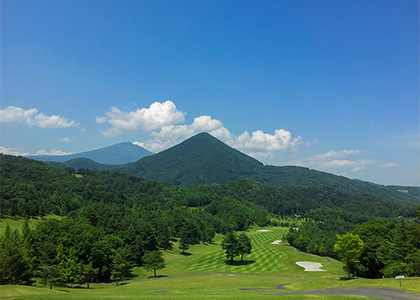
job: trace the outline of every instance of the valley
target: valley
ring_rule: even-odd
[[[55,287],[52,291],[47,288],[15,286],[3,286],[1,299],[114,299],[119,296],[128,299],[197,299],[197,294],[202,299],[252,299],[259,298],[266,294],[279,294],[307,290],[330,288],[378,287],[399,289],[398,279],[384,279],[370,280],[359,278],[347,281],[341,279],[346,276],[339,261],[297,251],[289,246],[280,244],[274,245],[270,243],[282,236],[289,229],[275,227],[261,228],[255,227],[246,232],[251,238],[253,246],[253,253],[246,256],[244,265],[226,265],[224,255],[220,247],[221,236],[217,235],[213,243],[206,245],[201,244],[192,246],[188,251],[188,255],[182,255],[177,246],[171,251],[164,251],[164,257],[168,267],[160,271],[157,279],[149,278],[152,274],[141,268],[135,268],[129,281],[122,281],[118,287],[113,284],[91,284],[91,289],[77,288]],[[342,299],[346,300],[355,299],[372,299],[368,297],[353,295],[300,295],[266,296],[262,298],[289,299]],[[324,272],[305,272],[303,268],[297,265],[295,261],[309,261],[322,263]],[[403,283],[402,289],[408,292],[418,292],[419,278],[407,278]],[[257,230],[268,230],[263,232]]]
[[[205,299],[253,299],[257,297],[279,297],[286,299],[365,299],[382,295],[383,290],[364,290],[362,287],[393,288],[390,294],[403,290],[418,294],[419,244],[420,228],[415,190],[408,187],[388,187],[349,179],[344,177],[299,167],[269,167],[206,134],[200,134],[182,143],[162,152],[125,165],[105,165],[86,158],[75,158],[66,162],[41,162],[25,158],[0,154],[0,206],[1,210],[0,249],[5,254],[0,257],[1,297],[5,299],[103,299],[121,297],[125,299],[193,299],[200,294]],[[346,260],[344,248],[337,248],[338,239],[353,238],[360,240],[354,260]],[[247,254],[239,242],[226,242],[227,236],[248,237],[253,250]],[[398,287],[394,276],[405,274],[404,286]],[[147,261],[153,256],[162,258],[160,262]],[[307,290],[315,295],[299,294]],[[404,188],[411,193],[400,192]],[[155,270],[158,278],[152,278]]]

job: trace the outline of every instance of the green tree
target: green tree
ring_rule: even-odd
[[[223,250],[224,248],[226,256],[226,258],[231,261],[230,262],[232,265],[235,256],[239,255],[238,244],[238,240],[236,234],[233,232],[228,232],[222,240],[221,245]]]
[[[185,250],[188,250],[189,248],[189,244],[185,242],[185,239],[181,239],[180,242],[179,248],[182,250],[182,254],[185,254]]]
[[[111,280],[115,281],[116,285],[118,285],[118,282],[123,278],[129,275],[132,267],[132,263],[129,258],[130,256],[130,251],[128,247],[121,247],[116,250],[114,250],[114,256],[112,264],[111,279]]]
[[[50,289],[53,289],[53,284],[59,281],[60,279],[60,274],[58,265],[41,265],[39,269],[39,275],[41,278],[41,282],[44,284],[49,284]]]
[[[165,262],[163,258],[162,254],[160,251],[154,250],[156,251],[146,251],[146,252],[143,257],[143,261],[146,269],[147,271],[153,270],[154,272],[154,277],[156,277],[156,270],[165,268]]]
[[[81,283],[86,283],[86,287],[89,289],[90,282],[94,281],[98,273],[98,269],[94,269],[93,266],[92,262],[88,263],[90,264],[83,265],[82,270]]]
[[[337,235],[337,241],[334,246],[334,251],[338,253],[339,257],[344,261],[348,274],[348,278],[350,278],[350,274],[354,272],[355,265],[359,262],[360,255],[363,248],[364,243],[363,242],[358,235],[354,235],[353,233],[348,233],[342,236]]]
[[[32,276],[30,265],[28,260],[23,253],[23,249],[21,239],[18,231],[13,229],[13,232],[8,224],[4,234],[0,240],[0,282],[3,284],[29,284]]]
[[[34,241],[32,229],[29,226],[29,221],[30,220],[26,219],[25,220],[22,227],[22,233],[21,240],[23,249],[23,253],[29,264],[30,272],[33,274],[36,270],[36,261],[37,259],[34,248]]]
[[[82,274],[82,266],[79,262],[75,252],[74,248],[70,248],[68,256],[64,253],[62,243],[57,248],[57,257],[60,276],[62,282],[66,283],[70,283],[72,287],[74,283],[80,282],[80,278]]]
[[[243,258],[245,254],[251,254],[252,247],[251,240],[245,233],[241,233],[238,238],[238,251],[240,256],[241,254],[241,263],[243,260]]]

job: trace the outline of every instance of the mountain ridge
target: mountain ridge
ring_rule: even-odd
[[[265,165],[253,158],[229,146],[207,133],[200,133],[170,148],[156,154],[145,157],[137,161],[122,165],[103,165],[87,160],[75,159],[64,164],[73,168],[85,168],[89,169],[117,171],[143,177],[149,179],[181,186],[196,185],[214,183],[228,183],[238,179],[250,179],[273,186],[298,187],[309,187],[326,186],[356,195],[371,194],[396,203],[411,205],[419,205],[419,198],[382,185],[353,180],[345,177],[303,167],[293,166],[277,166]]]
[[[128,163],[136,161],[142,158],[154,154],[149,151],[137,145],[135,145],[129,142],[120,143],[93,150],[87,151],[66,155],[57,155],[25,156],[28,158],[48,162],[46,161],[50,161],[62,163],[71,160],[82,158],[88,159],[100,164],[109,165],[119,165]]]
[[[207,133],[200,133],[166,150],[133,163],[118,167],[115,170],[150,179],[182,186],[212,183],[227,183],[240,178],[245,178],[254,180],[274,186],[303,186],[312,187],[324,185],[354,194],[373,194],[392,201],[396,203],[413,205],[418,203],[418,198],[394,190],[385,186],[355,181],[345,177],[297,166],[275,166],[265,165],[253,158],[229,146]]]

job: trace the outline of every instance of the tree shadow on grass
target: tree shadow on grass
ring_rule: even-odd
[[[152,276],[147,277],[148,279],[152,279],[165,278],[169,276],[167,275],[157,275],[156,277],[152,275]]]
[[[228,265],[237,266],[249,265],[255,263],[255,260],[248,260],[240,261],[236,261],[230,262],[232,261],[228,260],[224,262]]]
[[[357,279],[356,277],[350,277],[352,278],[344,277],[340,277],[340,281],[347,281]]]
[[[193,253],[186,252],[182,253],[181,251],[181,255],[187,256],[191,256],[192,254]]]

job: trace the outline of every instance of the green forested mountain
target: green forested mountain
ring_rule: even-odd
[[[61,155],[57,156],[53,155],[33,156],[28,156],[28,158],[43,161],[64,162],[78,158],[82,158],[89,159],[101,164],[112,165],[118,165],[136,161],[146,156],[153,154],[147,150],[139,146],[133,144],[129,142],[125,142],[94,150],[78,153],[67,155]]]
[[[209,183],[225,183],[241,177],[253,178],[258,177],[258,175],[264,167],[260,162],[232,148],[206,133],[201,133],[173,147],[154,155],[145,158],[133,163],[125,165],[118,169],[120,171],[163,182],[168,182],[177,185],[191,185]]]
[[[62,168],[66,166],[72,168],[76,170],[81,169],[97,170],[99,171],[106,170],[110,171],[117,168],[119,166],[102,164],[90,159],[86,158],[75,158],[70,160],[69,160],[60,165],[53,162],[47,162],[52,166],[56,166],[54,167]]]
[[[244,178],[251,179],[274,186],[304,186],[308,187],[327,186],[335,189],[354,194],[370,194],[402,204],[418,204],[418,198],[406,193],[402,193],[384,186],[353,180],[343,177],[302,167],[290,166],[279,167],[275,166],[266,166],[249,156],[230,147],[207,133],[201,133],[171,148],[154,155],[146,157],[136,162],[116,168],[116,170],[150,179],[182,186],[212,183],[227,183],[237,179]]]
[[[420,198],[420,187],[416,186],[401,186],[389,185],[387,187],[392,189],[403,193],[407,193],[418,198],[419,196]]]

